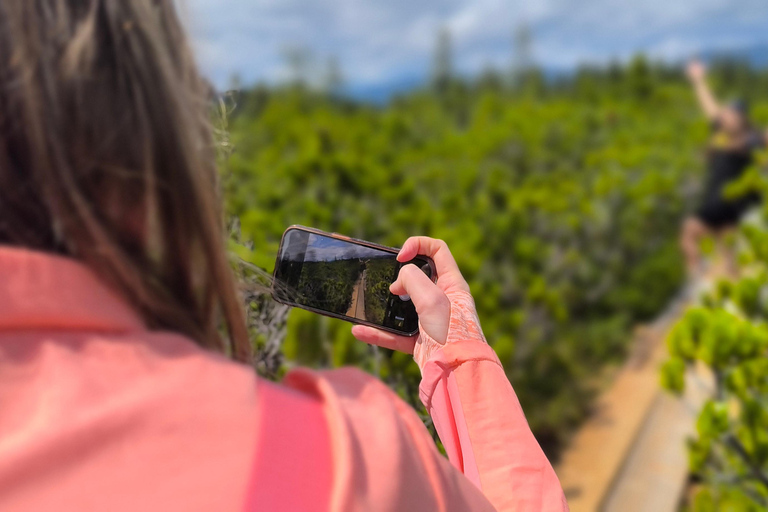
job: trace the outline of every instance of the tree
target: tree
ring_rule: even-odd
[[[503,78],[497,69],[489,65],[488,64],[477,79],[477,87],[481,90],[498,92],[502,90],[503,86]]]
[[[513,84],[518,85],[524,82],[526,75],[533,66],[532,51],[532,34],[529,26],[525,23],[520,23],[513,32],[513,51],[512,74]]]
[[[454,78],[452,38],[450,31],[447,27],[442,27],[438,33],[436,47],[434,57],[432,77],[432,84],[435,89],[440,92],[444,92],[448,89]]]
[[[512,89],[536,96],[542,95],[545,88],[545,82],[543,74],[536,66],[533,59],[532,50],[533,37],[530,27],[525,23],[520,23],[514,31],[513,36],[513,58],[511,76]]]
[[[282,49],[282,54],[288,69],[288,80],[291,85],[298,87],[304,87],[309,83],[310,77],[310,69],[312,61],[312,55],[310,50],[304,46],[296,45],[290,45]]]
[[[329,95],[333,97],[339,96],[342,90],[344,83],[343,75],[339,61],[337,57],[332,56],[328,58],[322,84],[323,90]]]
[[[629,65],[628,76],[628,84],[630,89],[630,93],[634,98],[642,100],[646,99],[652,94],[654,85],[650,66],[646,57],[641,54],[637,54],[632,60]]]

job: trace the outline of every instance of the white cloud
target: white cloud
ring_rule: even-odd
[[[427,75],[436,34],[441,26],[448,26],[453,35],[457,67],[464,72],[476,72],[487,65],[506,66],[511,62],[513,28],[522,22],[530,24],[534,39],[534,58],[546,67],[570,67],[582,61],[604,61],[613,57],[624,58],[638,51],[644,51],[658,57],[679,58],[701,49],[731,48],[768,43],[764,28],[768,23],[768,12],[763,0],[537,0],[264,0],[187,0],[189,23],[202,66],[217,84],[224,86],[231,75],[237,73],[247,82],[260,80],[275,81],[286,75],[281,52],[287,45],[301,45],[311,49],[322,60],[333,54],[339,59],[348,82],[354,85],[368,85]]]

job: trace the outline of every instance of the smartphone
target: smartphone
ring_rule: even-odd
[[[368,325],[400,335],[412,336],[418,333],[418,316],[412,302],[408,296],[395,296],[388,289],[396,279],[403,265],[415,264],[434,282],[437,278],[434,262],[428,257],[418,256],[410,262],[400,263],[396,258],[400,250],[332,233],[328,233],[301,226],[292,226],[284,232],[278,254],[273,278],[272,291],[274,299],[281,303],[358,324]]]

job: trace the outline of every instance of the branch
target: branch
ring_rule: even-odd
[[[728,435],[726,438],[726,445],[733,449],[746,464],[755,478],[767,488],[768,488],[768,477],[756,463],[752,459],[740,441],[733,435]]]

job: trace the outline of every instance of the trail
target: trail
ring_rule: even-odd
[[[364,270],[356,282],[353,289],[352,295],[352,299],[350,307],[346,314],[349,317],[361,319],[365,319],[365,288],[366,274],[367,270]]]
[[[688,461],[685,440],[694,433],[698,411],[713,389],[711,376],[703,366],[690,369],[686,377],[686,392],[681,398],[674,397],[660,388],[659,368],[668,356],[665,340],[669,330],[692,303],[691,299],[681,297],[671,303],[665,311],[649,325],[639,327],[635,330],[630,357],[616,374],[611,384],[596,401],[593,414],[575,435],[556,468],[572,512],[677,512],[687,487]],[[712,283],[725,275],[725,264],[717,261],[704,278]]]

